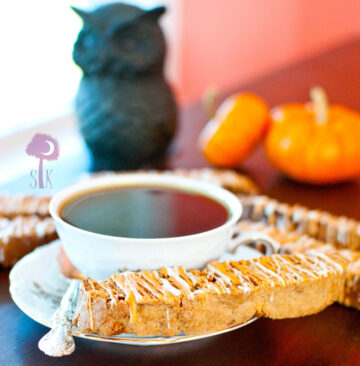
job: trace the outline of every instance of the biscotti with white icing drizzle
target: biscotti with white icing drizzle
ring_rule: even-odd
[[[0,265],[4,267],[9,267],[15,264],[17,261],[40,245],[48,243],[57,238],[57,234],[53,220],[49,217],[40,217],[36,215],[29,216],[17,216],[10,219],[4,217],[0,218]]]
[[[280,202],[267,196],[249,195],[238,195],[244,207],[243,219],[260,222],[273,225],[283,231],[294,232],[298,234],[306,234],[321,241],[328,243],[333,244],[338,248],[343,248],[355,250],[360,250],[360,222],[353,219],[342,216],[336,216],[321,210],[312,210],[306,207],[299,205],[292,205]]]
[[[17,261],[37,247],[56,239],[57,235],[54,223],[49,213],[49,204],[51,197],[0,195],[0,266],[5,267],[12,267]]]
[[[157,271],[128,272],[115,274],[105,281],[84,280],[81,286],[79,304],[74,323],[82,332],[94,332],[104,335],[128,333],[140,336],[153,335],[175,335],[179,333],[194,334],[221,329],[244,322],[255,316],[264,316],[277,319],[303,316],[319,312],[327,306],[343,297],[344,277],[347,261],[339,255],[311,252],[306,254],[276,255],[249,260],[218,262],[211,263],[202,271],[193,270],[187,271],[181,267],[171,268],[163,268]]]
[[[348,260],[349,264],[346,270],[346,276],[344,292],[344,296],[340,303],[346,306],[352,307],[360,310],[360,251],[356,251],[348,249],[338,249],[335,245],[322,242],[309,236],[304,234],[300,235],[294,232],[283,231],[272,225],[267,225],[260,222],[250,222],[245,220],[239,223],[237,229],[240,232],[252,232],[254,231],[264,233],[276,241],[281,245],[280,249],[282,253],[286,253],[290,254],[298,252],[304,253],[310,250],[316,250],[321,252],[330,253],[337,252]]]

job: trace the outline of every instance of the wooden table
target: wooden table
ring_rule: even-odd
[[[76,352],[67,358],[52,359],[42,354],[37,348],[37,342],[47,329],[24,315],[11,301],[8,290],[8,271],[1,270],[0,278],[0,365],[29,365],[33,366],[50,365],[158,365],[299,365],[360,365],[360,312],[335,305],[316,315],[298,319],[276,321],[261,319],[242,329],[212,338],[183,344],[154,347],[125,346],[94,342],[76,339]],[[360,39],[354,41],[238,88],[254,92],[264,97],[270,105],[286,102],[308,100],[308,88],[318,83],[327,89],[330,99],[360,110]],[[284,178],[269,165],[261,146],[242,167],[242,171],[253,177],[266,194],[281,200],[293,203],[298,202],[314,208],[322,208],[337,214],[343,214],[360,219],[360,181],[328,187],[313,187],[297,184]],[[196,140],[199,132],[206,121],[199,104],[180,111],[180,124],[173,153],[166,162],[166,167],[201,167],[207,165],[196,148]],[[28,185],[23,178],[4,188],[24,187]],[[86,169],[86,159],[79,158],[84,164],[78,164],[76,174]],[[62,170],[72,177],[75,173],[71,166]]]

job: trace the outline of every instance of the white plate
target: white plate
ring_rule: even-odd
[[[26,256],[15,265],[10,273],[10,293],[13,300],[20,309],[31,318],[44,326],[51,327],[51,320],[52,316],[60,304],[60,301],[70,282],[59,271],[56,258],[59,250],[60,241],[58,240],[50,244],[41,247]],[[245,323],[237,325],[233,325],[225,329],[221,330],[193,335],[179,335],[171,337],[160,336],[142,337],[127,334],[123,334],[114,336],[101,336],[96,334],[82,333],[74,326],[72,332],[76,336],[93,340],[143,346],[176,343],[199,339],[213,336],[228,332],[245,326],[256,320],[254,317]],[[235,254],[225,253],[220,260],[225,260],[229,259],[236,260],[253,258],[263,255],[258,251],[248,247],[240,247]]]

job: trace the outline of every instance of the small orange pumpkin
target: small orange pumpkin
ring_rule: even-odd
[[[360,174],[360,113],[341,105],[328,105],[326,94],[322,88],[316,87],[311,90],[312,103],[306,104],[289,104],[276,107],[271,111],[272,119],[269,130],[265,139],[265,150],[270,162],[278,169],[289,177],[301,182],[320,184],[334,183],[351,179]]]
[[[214,117],[210,120],[200,135],[199,142],[200,148],[210,164],[220,167],[237,167],[248,157],[260,141],[269,120],[269,109],[266,103],[259,97],[253,94],[247,93],[233,95],[225,100],[217,110]]]

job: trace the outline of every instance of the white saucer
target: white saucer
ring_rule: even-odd
[[[13,300],[20,309],[31,318],[44,326],[51,327],[51,322],[52,316],[60,304],[60,301],[70,282],[59,271],[56,258],[61,241],[57,241],[41,247],[26,256],[15,265],[10,273],[10,293]],[[166,344],[190,341],[213,336],[228,332],[246,326],[257,319],[253,318],[245,323],[237,325],[233,325],[225,329],[221,330],[193,335],[181,335],[170,337],[159,336],[141,337],[125,334],[113,336],[101,336],[96,334],[82,333],[74,326],[72,332],[76,336],[93,340],[142,346]],[[262,255],[260,251],[247,247],[240,247],[235,254],[225,253],[220,259],[220,261],[230,259],[235,260],[255,258]]]

